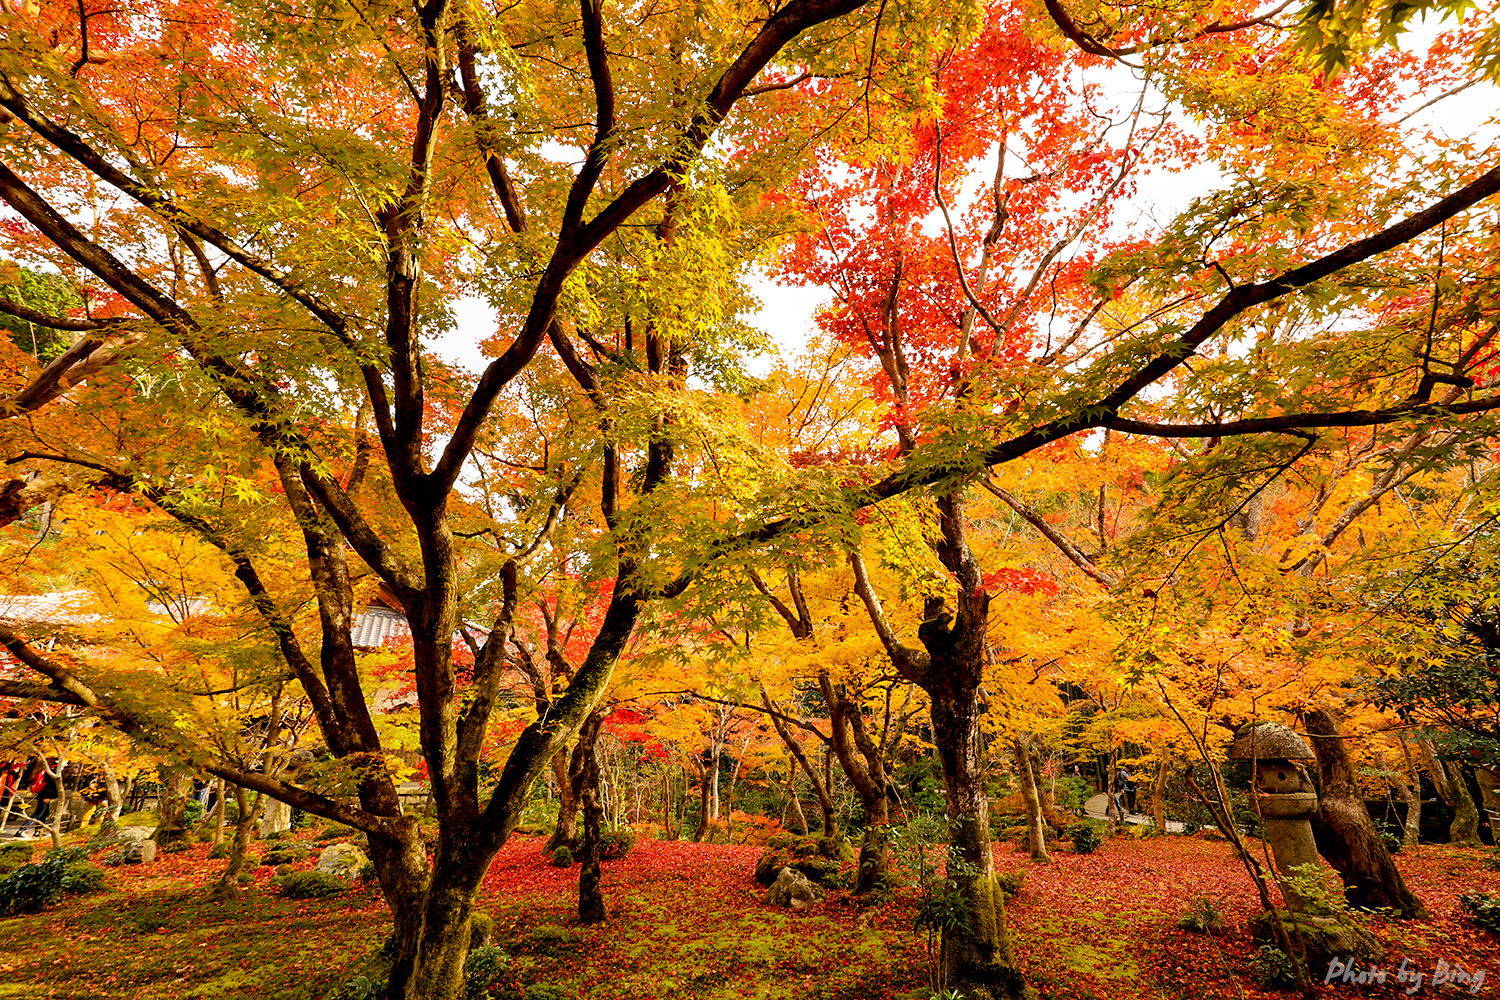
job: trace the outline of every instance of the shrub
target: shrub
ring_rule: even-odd
[[[64,894],[68,866],[82,860],[87,854],[85,849],[78,847],[52,849],[37,863],[23,865],[0,879],[0,916],[36,912],[56,902]]]
[[[195,826],[203,818],[204,812],[204,805],[197,800],[189,798],[185,804],[184,813],[184,820],[187,826]]]
[[[208,853],[207,858],[214,859],[227,858],[231,852],[231,845],[227,842],[221,842],[213,846]]]
[[[62,891],[68,894],[87,894],[106,890],[106,871],[82,861],[75,861],[65,866],[63,874]]]
[[[533,927],[527,934],[523,942],[527,950],[543,954],[552,954],[572,946],[576,940],[574,933],[559,924],[544,923]]]
[[[1478,926],[1493,933],[1500,934],[1500,896],[1482,893],[1471,893],[1460,896],[1460,909]]]
[[[1293,960],[1279,948],[1273,945],[1261,945],[1252,961],[1253,970],[1258,984],[1264,989],[1281,990],[1295,987],[1297,983],[1296,969]]]
[[[1482,862],[1482,866],[1485,870],[1494,871],[1500,871],[1500,847],[1490,852]]]
[[[291,874],[296,870],[293,865],[284,863],[276,866],[276,871],[278,876],[283,876]]]
[[[325,1000],[380,1000],[386,995],[386,980],[373,980],[366,976],[361,975],[353,978],[325,997]]]
[[[464,995],[467,1000],[485,1000],[489,995],[489,986],[509,968],[509,955],[501,948],[489,946],[482,946],[469,951],[465,968],[465,986]]]
[[[358,880],[363,883],[372,883],[377,880],[378,874],[375,864],[371,861],[361,866],[357,874]]]
[[[477,911],[472,913],[470,923],[470,950],[491,946],[493,941],[494,925],[493,918],[487,913]]]
[[[1009,903],[1020,891],[1026,875],[1025,871],[1013,871],[1009,872],[997,873],[995,877],[997,886],[1001,890],[1003,902]]]
[[[296,899],[331,897],[342,893],[350,888],[349,883],[335,875],[327,872],[313,871],[302,871],[282,875],[274,879],[273,884],[283,896]]]
[[[304,848],[291,845],[280,845],[265,852],[260,861],[262,866],[278,866],[297,863],[307,860],[311,853]]]
[[[1086,821],[1074,824],[1069,829],[1069,837],[1074,852],[1080,854],[1091,854],[1103,843],[1104,834],[1100,824]]]
[[[560,845],[554,849],[551,855],[550,861],[553,866],[560,868],[568,868],[573,864],[574,860],[571,849],[565,845]]]
[[[802,838],[775,836],[768,840],[767,848],[757,862],[755,877],[763,886],[772,884],[782,868],[789,867],[803,874],[819,885],[832,885],[841,878],[841,866],[854,860],[853,851],[842,837]]]
[[[600,854],[601,860],[610,860],[622,858],[628,854],[635,845],[637,838],[635,833],[627,829],[617,829],[602,833],[600,837]]]
[[[354,829],[343,824],[333,823],[322,829],[315,835],[314,840],[321,842],[348,837],[357,833]]]
[[[1189,909],[1180,916],[1177,923],[1180,928],[1195,933],[1215,933],[1224,925],[1223,917],[1213,900],[1204,897],[1194,900]]]

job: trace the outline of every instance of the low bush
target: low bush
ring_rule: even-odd
[[[291,845],[280,845],[266,851],[260,860],[261,866],[277,866],[299,863],[305,861],[310,857],[310,853],[307,849]]]
[[[1068,834],[1074,852],[1080,854],[1091,854],[1101,845],[1104,839],[1104,831],[1100,823],[1088,821],[1082,821],[1069,827]]]
[[[601,860],[612,860],[622,858],[629,854],[635,845],[637,840],[636,834],[628,829],[616,829],[601,833],[600,839],[600,854]]]
[[[1180,916],[1177,922],[1179,928],[1195,933],[1215,933],[1223,926],[1224,920],[1214,901],[1206,897],[1194,900],[1189,909]]]
[[[212,846],[206,857],[213,859],[228,858],[231,852],[231,845],[227,842],[221,842]]]
[[[570,848],[565,845],[560,845],[553,850],[550,858],[550,862],[554,867],[563,868],[570,868],[574,861],[573,854]]]
[[[350,888],[350,884],[343,879],[328,872],[312,871],[302,871],[281,875],[272,880],[272,885],[284,896],[295,899],[318,898],[330,897],[341,894]]]
[[[1252,961],[1252,966],[1257,983],[1264,989],[1273,990],[1283,990],[1295,987],[1297,983],[1297,974],[1293,959],[1279,948],[1272,945],[1261,945]]]
[[[1459,897],[1461,911],[1476,925],[1492,933],[1500,934],[1500,896],[1482,893],[1468,893]]]
[[[1018,895],[1025,879],[1025,871],[1010,871],[996,874],[996,883],[1002,894],[1003,901],[1009,903],[1014,897]]]
[[[66,890],[68,867],[83,860],[88,855],[84,848],[71,847],[50,850],[40,862],[23,865],[0,879],[0,916],[37,912],[58,901]]]
[[[86,894],[104,891],[107,889],[107,873],[102,869],[82,861],[76,861],[64,866],[62,892],[69,894]]]
[[[488,1000],[491,984],[508,970],[510,962],[509,955],[501,948],[490,946],[481,946],[471,950],[468,955],[465,968],[465,986],[464,995],[467,1000]]]

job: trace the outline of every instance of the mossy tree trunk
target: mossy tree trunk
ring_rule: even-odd
[[[1453,809],[1454,815],[1449,828],[1449,843],[1458,846],[1479,846],[1481,842],[1478,833],[1478,811],[1460,766],[1451,762],[1443,762],[1431,740],[1422,739],[1417,741],[1439,797]]]
[[[581,846],[578,911],[579,924],[603,923],[608,917],[601,887],[601,836],[604,811],[599,800],[600,772],[596,750],[603,715],[596,710],[588,718],[579,733],[578,747],[583,750],[582,781],[580,787],[584,832]]]
[[[1029,747],[1030,739],[1029,734],[1018,732],[1012,738],[1018,774],[1020,779],[1022,799],[1026,809],[1028,829],[1028,845],[1031,860],[1037,862],[1050,862],[1045,840],[1045,828],[1041,802]]]
[[[192,836],[186,821],[186,808],[189,771],[184,767],[173,765],[164,765],[159,770],[160,789],[158,795],[158,826],[153,838],[158,845],[164,847],[188,842]]]
[[[232,789],[237,807],[237,817],[227,865],[211,892],[212,898],[219,899],[233,898],[238,895],[238,879],[245,866],[248,847],[253,830],[268,797],[261,794],[251,794],[236,784]]]
[[[1031,995],[1016,962],[1005,917],[1003,898],[995,879],[984,780],[981,722],[986,709],[980,697],[988,658],[987,630],[989,601],[978,562],[967,543],[961,496],[952,493],[937,500],[941,536],[935,552],[956,583],[953,594],[926,598],[918,636],[922,649],[905,646],[896,636],[871,585],[860,552],[850,553],[857,591],[897,671],[928,693],[934,742],[943,767],[949,827],[949,888],[965,901],[962,922],[944,929],[942,937],[944,984],[972,1000],[997,1000]]]
[[[1427,910],[1407,886],[1375,828],[1356,783],[1354,772],[1333,714],[1321,707],[1304,711],[1306,730],[1318,761],[1320,780],[1319,812],[1314,816],[1313,827],[1318,851],[1341,875],[1349,903],[1362,908],[1390,908],[1406,918],[1426,918]]]

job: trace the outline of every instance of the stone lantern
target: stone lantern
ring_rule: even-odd
[[[1288,888],[1283,877],[1296,874],[1293,869],[1305,864],[1320,865],[1320,859],[1309,818],[1318,810],[1318,796],[1310,779],[1299,762],[1315,760],[1315,755],[1303,739],[1287,726],[1273,723],[1262,723],[1245,729],[1237,736],[1229,755],[1233,760],[1254,760],[1256,767],[1253,792],[1278,873],[1282,876],[1281,885],[1289,909],[1303,910],[1307,902]]]

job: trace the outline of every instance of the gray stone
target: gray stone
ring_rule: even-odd
[[[137,826],[126,826],[117,828],[115,835],[117,842],[125,843],[151,840],[155,832],[155,827]]]
[[[1314,760],[1315,755],[1302,738],[1295,732],[1286,726],[1274,723],[1262,723],[1242,730],[1235,740],[1228,757],[1237,760]]]
[[[157,853],[157,844],[150,840],[132,840],[123,845],[125,864],[145,864],[154,861]]]
[[[369,860],[365,853],[357,846],[347,843],[336,843],[323,849],[316,864],[316,870],[331,873],[347,879],[356,879],[360,871]]]
[[[821,902],[823,898],[814,884],[805,875],[791,868],[782,868],[767,894],[766,901],[770,904],[780,906],[788,906],[796,910],[802,910]]]

